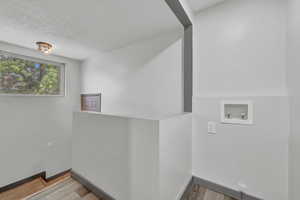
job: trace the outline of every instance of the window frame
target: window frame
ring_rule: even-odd
[[[102,112],[102,94],[100,93],[92,93],[86,94],[88,93],[82,93],[80,96],[81,111],[84,112]],[[84,107],[84,98],[86,97],[96,97],[100,98],[98,100],[98,102],[96,106],[96,110],[85,110]]]
[[[0,50],[0,54],[3,55],[11,56],[17,58],[34,62],[42,63],[47,64],[54,65],[60,68],[60,90],[64,90],[58,94],[53,95],[49,94],[19,94],[1,93],[0,91],[0,97],[3,96],[12,97],[16,96],[25,97],[66,97],[67,95],[67,82],[66,78],[67,68],[65,63],[62,63],[54,61],[38,58],[30,56],[23,55]]]

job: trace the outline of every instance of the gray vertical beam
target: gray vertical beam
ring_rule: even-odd
[[[184,112],[192,112],[192,108],[193,88],[193,26],[191,25],[187,27],[185,27],[184,35],[183,52],[183,60],[184,68],[183,66],[184,76]]]
[[[192,21],[191,20],[185,11],[182,5],[179,0],[165,0],[168,5],[180,22],[184,27],[188,27],[188,26],[192,25]]]
[[[179,0],[165,0],[168,5],[178,19],[180,21],[184,28],[183,52],[183,66],[184,92],[183,90],[184,98],[184,112],[192,112],[192,108],[193,86],[193,25],[191,20],[188,16],[184,9]]]

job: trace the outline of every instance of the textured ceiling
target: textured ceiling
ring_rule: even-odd
[[[207,8],[215,5],[221,2],[226,1],[224,0],[188,0],[189,3],[192,9],[196,12]]]
[[[56,48],[55,53],[70,57],[82,59],[88,55],[84,55],[92,49],[99,51],[106,51],[122,47],[133,42],[153,37],[165,32],[176,29],[180,29],[180,25],[176,18],[167,6],[163,0],[62,0],[2,0],[0,3],[0,40],[5,41],[23,46],[34,48],[34,42],[38,40],[45,40],[54,43]]]

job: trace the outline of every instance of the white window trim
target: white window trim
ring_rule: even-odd
[[[60,81],[60,88],[64,90],[63,91],[62,94],[52,95],[34,94],[10,94],[0,93],[0,98],[1,96],[6,97],[49,97],[66,97],[67,95],[67,80],[66,76],[67,72],[67,66],[65,63],[61,63],[53,61],[37,58],[29,56],[22,55],[0,50],[0,54],[2,54],[26,60],[29,60],[35,62],[39,62],[47,64],[49,64],[57,66],[61,68],[61,71],[60,76],[61,74]]]

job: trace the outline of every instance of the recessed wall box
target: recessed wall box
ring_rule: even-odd
[[[250,101],[231,101],[227,100],[229,101],[222,101],[221,104],[221,121],[222,123],[233,124],[253,124],[253,103]]]

